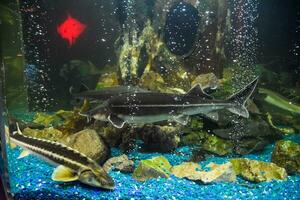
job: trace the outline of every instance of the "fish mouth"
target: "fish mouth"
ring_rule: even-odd
[[[107,177],[106,181],[104,182],[106,183],[101,184],[101,188],[103,189],[110,190],[114,190],[115,189],[115,185],[114,181],[111,177]]]

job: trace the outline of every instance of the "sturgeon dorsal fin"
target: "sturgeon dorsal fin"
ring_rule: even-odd
[[[201,84],[197,84],[186,93],[186,96],[192,96],[203,97],[209,99],[213,99],[213,97],[204,92],[200,85]]]

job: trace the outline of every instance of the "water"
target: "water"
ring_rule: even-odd
[[[261,2],[255,0],[235,1],[177,1],[169,0],[157,1],[118,0],[110,1],[99,0],[74,2],[69,0],[63,2],[30,0],[19,2],[4,1],[0,4],[1,34],[1,54],[4,66],[0,77],[4,87],[4,126],[10,129],[10,141],[6,130],[6,144],[2,143],[3,157],[3,180],[12,199],[261,199],[300,199],[300,167],[298,162],[300,154],[300,113],[299,50],[300,4],[295,1],[282,2],[277,1]],[[63,173],[64,179],[54,172],[53,162],[68,167],[69,173]],[[18,159],[25,146],[39,156],[31,155]],[[11,133],[17,130],[16,124],[20,126],[21,135]],[[109,171],[111,158],[118,160]],[[110,186],[109,180],[114,181],[114,187]],[[251,166],[244,165],[248,160]],[[258,83],[253,82],[258,76]],[[293,146],[286,150],[287,145]]]

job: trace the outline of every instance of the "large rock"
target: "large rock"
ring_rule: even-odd
[[[231,141],[227,140],[225,140],[216,136],[212,135],[208,135],[208,136],[204,142],[202,146],[203,149],[210,152],[221,156],[226,155],[232,153],[233,149],[233,145]]]
[[[126,173],[130,173],[134,171],[134,163],[133,161],[128,159],[128,158],[124,153],[123,155],[115,157],[113,157],[109,159],[104,163],[103,168],[106,172],[109,172],[110,170],[114,170]]]
[[[95,130],[90,129],[86,129],[69,136],[63,140],[61,141],[64,143],[68,146],[75,149],[80,152],[86,155],[96,161],[97,163],[102,164],[106,161],[110,154],[110,150],[104,142],[102,138],[98,134]]]
[[[281,167],[285,168],[288,174],[294,174],[300,171],[300,145],[291,141],[286,141],[282,140],[277,142],[273,151],[272,156],[272,162],[276,164]]]
[[[169,178],[171,173],[170,172],[172,166],[170,164],[166,158],[162,156],[158,156],[160,157],[155,157],[151,159],[147,160],[143,160],[139,163],[138,167],[134,170],[133,177],[134,178],[139,181],[145,181],[149,179],[161,177],[162,178]]]
[[[97,121],[95,123],[97,128],[98,129],[96,129],[99,134],[105,141],[110,147],[115,147],[119,146],[122,140],[122,133],[124,130],[124,128],[120,129],[116,128],[110,123],[109,124],[105,122]]]
[[[192,162],[184,162],[179,165],[173,166],[171,170],[172,174],[179,178],[188,178],[190,176],[200,172],[202,170],[200,165],[198,163]]]
[[[112,72],[114,73],[107,73],[102,75],[99,80],[97,84],[96,89],[101,89],[107,87],[114,87],[119,85],[119,77],[116,72]]]
[[[225,164],[219,165],[212,163],[205,167],[208,167],[212,170],[208,171],[201,170],[201,166],[199,164],[191,162],[185,162],[181,164],[173,167],[171,171],[177,177],[182,178],[186,178],[190,180],[197,181],[199,181],[206,184],[208,183],[217,182],[235,182],[236,180],[236,175],[230,162]]]
[[[180,129],[180,128],[172,126],[165,126],[149,125],[145,125],[140,130],[139,129],[137,134],[140,140],[141,139],[144,143],[145,150],[146,149],[151,151],[164,152],[168,152],[177,148],[180,139],[178,136]]]
[[[261,161],[245,159],[243,158],[240,158],[236,159],[231,159],[230,161],[233,165],[234,170],[236,174],[241,176],[245,179],[254,182],[260,182],[276,180],[282,180],[286,179],[287,175],[286,171],[284,168],[280,167],[273,163],[269,163]]]
[[[206,73],[208,74],[203,74],[199,75],[193,80],[191,86],[192,84],[192,88],[193,87],[198,84],[200,84],[202,89],[210,88],[212,89],[216,89],[218,86],[218,78],[214,75],[216,74],[210,73]]]

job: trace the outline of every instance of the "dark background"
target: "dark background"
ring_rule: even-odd
[[[43,102],[37,103],[36,99],[29,98],[29,105],[31,109],[53,109],[53,110],[67,106],[70,97],[67,92],[72,83],[81,81],[70,75],[67,81],[58,76],[60,69],[71,60],[77,59],[85,61],[91,61],[97,68],[102,69],[116,64],[115,49],[114,43],[120,33],[120,24],[118,23],[122,17],[116,11],[119,0],[110,1],[102,0],[83,1],[66,0],[62,1],[58,0],[28,0],[26,1],[20,1],[23,20],[23,29],[25,48],[27,63],[33,66],[37,69],[43,70],[48,74],[50,79],[47,83],[44,78],[37,78],[36,82],[40,82],[46,86],[47,90],[44,96],[39,94],[40,85],[29,84],[28,93],[30,97],[50,98],[54,100],[47,105]],[[270,69],[276,71],[282,71],[282,70],[299,73],[299,57],[294,53],[300,49],[295,49],[295,44],[299,43],[299,19],[300,1],[296,0],[270,0],[266,1],[260,1],[258,9],[259,15],[257,22],[259,37],[258,62],[264,64]],[[87,25],[87,28],[74,45],[70,48],[67,42],[60,37],[56,30],[58,25],[64,21],[69,13],[77,19]],[[46,32],[46,35],[40,37],[32,34],[38,30],[36,24],[41,25]],[[30,15],[36,16],[34,22]],[[42,37],[50,39],[45,41]],[[104,38],[106,42],[100,42]],[[39,58],[35,55],[39,52]]]
[[[30,110],[53,110],[68,106],[70,98],[69,88],[75,84],[79,85],[81,82],[88,85],[84,80],[80,80],[80,76],[74,76],[74,74],[78,74],[82,71],[87,70],[83,65],[79,71],[65,72],[63,77],[60,75],[61,71],[67,64],[71,69],[70,60],[79,60],[85,62],[90,62],[99,69],[102,69],[108,65],[112,66],[116,63],[114,43],[120,32],[119,25],[114,11],[115,8],[114,1],[97,0],[85,1],[63,0],[65,1],[55,0],[29,0],[27,1],[20,1],[20,6],[23,22],[23,32],[26,63],[25,68],[28,78],[28,86],[29,106]],[[77,20],[86,25],[86,28],[76,41],[72,46],[58,34],[57,27],[67,19],[68,15],[70,15]],[[40,91],[41,85],[45,86],[46,90]],[[90,87],[95,87],[95,80],[92,86]],[[28,76],[34,76],[33,80]],[[41,31],[42,35],[36,33]]]
[[[267,64],[267,67],[276,71],[284,70],[293,71],[299,71],[299,55],[295,55],[294,49],[296,44],[300,45],[300,0],[267,0],[265,1],[260,1],[259,8],[258,29],[260,46],[259,51],[259,63]],[[299,48],[296,52],[300,53]]]

